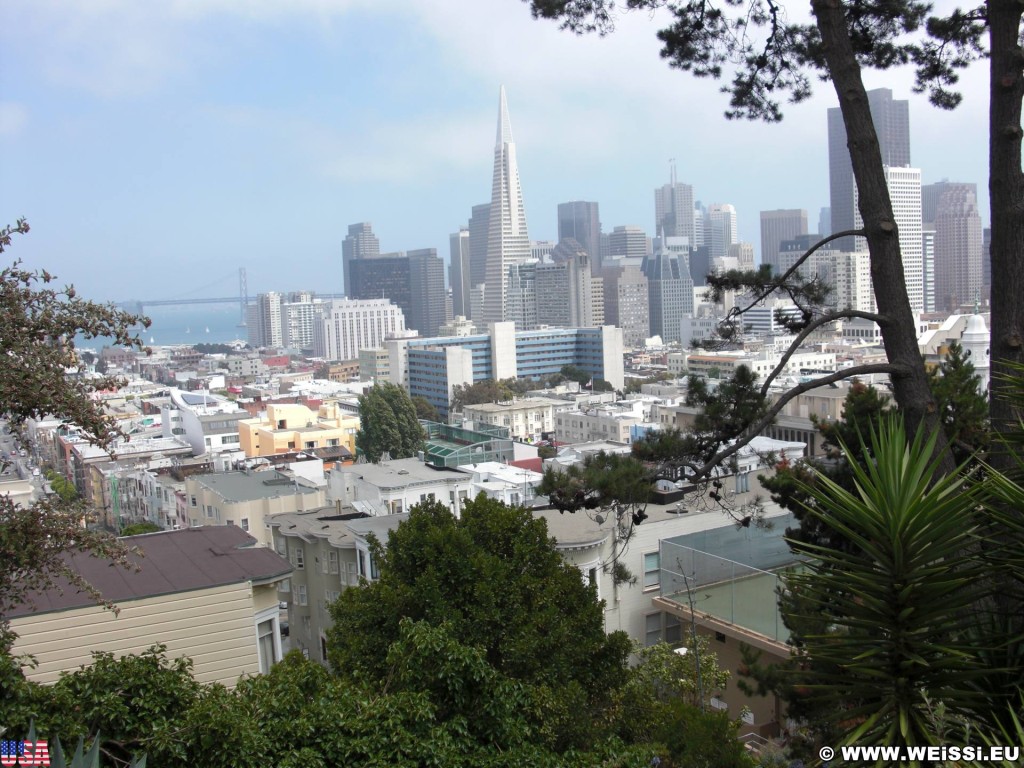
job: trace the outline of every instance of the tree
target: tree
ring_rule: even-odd
[[[985,397],[980,392],[980,378],[976,373],[973,365],[958,342],[954,341],[940,365],[931,371],[930,383],[937,405],[944,433],[958,462],[962,464],[976,454],[986,449],[989,443],[988,404]]]
[[[159,526],[154,523],[148,521],[144,521],[126,526],[120,532],[120,536],[131,536],[157,532],[162,530]]]
[[[450,409],[454,411],[461,411],[464,405],[511,401],[515,396],[525,394],[533,384],[528,380],[510,378],[497,381],[490,379],[486,379],[467,385],[457,385],[454,389]]]
[[[0,408],[13,425],[20,425],[30,418],[55,417],[85,429],[86,438],[106,448],[123,433],[92,396],[97,391],[119,385],[119,380],[107,377],[89,378],[75,348],[75,336],[110,338],[121,345],[142,349],[142,343],[131,330],[138,325],[148,326],[148,319],[122,312],[112,305],[100,305],[80,298],[73,286],[53,288],[56,277],[44,271],[25,270],[17,263],[0,271],[0,377]],[[0,496],[0,617],[11,605],[21,602],[32,590],[48,588],[60,576],[99,600],[100,596],[62,559],[65,551],[94,552],[128,568],[125,548],[108,535],[81,526],[91,519],[91,511],[72,498],[73,485],[65,484],[63,498],[47,498],[27,507],[16,507],[7,495]],[[13,234],[26,234],[30,229],[23,219],[13,227],[0,228],[0,254],[10,246]],[[75,370],[81,375],[68,377],[67,370]]]
[[[670,65],[701,77],[722,78],[729,70],[732,81],[721,89],[730,94],[729,118],[781,120],[780,99],[797,102],[811,94],[811,76],[832,80],[847,133],[863,226],[861,230],[837,233],[814,246],[782,277],[769,272],[736,274],[709,283],[713,286],[752,289],[753,303],[778,290],[788,293],[805,312],[796,327],[798,344],[815,329],[844,317],[862,317],[878,323],[889,362],[882,366],[861,366],[836,375],[845,377],[883,371],[890,374],[896,400],[913,435],[922,423],[929,432],[938,430],[938,419],[916,343],[916,334],[905,285],[896,226],[861,72],[863,67],[885,69],[910,63],[916,67],[918,92],[927,91],[933,104],[952,109],[961,99],[953,90],[960,69],[985,53],[981,40],[987,28],[989,34],[990,82],[990,181],[992,213],[992,372],[1004,372],[1008,363],[1024,361],[1024,248],[1024,172],[1021,167],[1021,110],[1024,97],[1024,54],[1020,43],[1023,8],[1017,0],[988,0],[983,7],[966,12],[957,9],[945,17],[929,17],[931,5],[915,0],[879,4],[850,0],[811,0],[814,24],[787,24],[783,8],[772,2],[733,2],[720,7],[709,0],[679,3],[662,0],[629,0],[628,9],[667,8],[673,21],[657,34]],[[858,235],[867,239],[877,314],[820,309],[821,287],[799,279],[798,268],[820,246],[839,236]],[[613,28],[614,0],[529,0],[534,16],[558,20],[570,31],[607,33]],[[1002,397],[1002,380],[993,387],[991,410],[993,427],[1001,433],[1011,430],[1018,416],[1010,402]],[[943,473],[954,469],[953,455],[937,443]],[[770,410],[757,424],[762,426],[775,415]],[[777,402],[778,409],[797,392]]]
[[[604,634],[602,609],[593,588],[584,584],[578,570],[564,563],[548,534],[545,522],[521,508],[509,507],[482,495],[466,504],[459,519],[440,502],[426,502],[412,508],[409,518],[390,533],[386,544],[374,547],[380,579],[345,591],[330,608],[334,623],[327,636],[331,667],[352,679],[379,686],[389,679],[390,662],[384,650],[400,639],[403,618],[444,628],[464,646],[479,648],[488,664],[503,676],[531,686],[531,721],[543,742],[557,748],[586,744],[612,691],[624,681],[630,644],[623,632]]]
[[[386,382],[379,382],[367,390],[359,399],[360,429],[356,437],[356,448],[371,461],[377,462],[386,451],[393,459],[413,457],[424,446],[425,434],[417,419],[415,407],[408,394],[400,386]]]
[[[418,395],[411,398],[417,415],[417,418],[421,420],[437,422],[441,420],[436,408],[423,396]]]
[[[823,477],[814,491],[816,506],[806,511],[853,543],[849,551],[807,542],[793,542],[794,552],[809,558],[804,568],[784,575],[784,588],[796,598],[782,601],[783,616],[789,628],[799,631],[803,621],[819,622],[826,616],[827,626],[798,637],[800,653],[812,662],[793,672],[793,683],[807,685],[807,704],[825,713],[845,733],[844,743],[912,746],[938,744],[930,716],[931,708],[940,703],[951,713],[972,714],[991,706],[991,697],[976,686],[982,675],[977,645],[971,642],[972,608],[986,593],[985,567],[973,553],[977,524],[974,517],[980,494],[965,488],[961,477],[955,473],[936,481],[935,433],[908,438],[900,421],[889,417],[870,436],[870,453],[875,459],[862,465],[849,461],[858,489],[852,493]]]

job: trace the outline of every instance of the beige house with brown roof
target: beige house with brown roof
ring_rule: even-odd
[[[27,679],[53,684],[61,674],[91,663],[93,651],[110,652],[117,656],[141,652],[162,642],[171,657],[187,656],[194,661],[194,678],[201,683],[218,682],[234,688],[240,676],[266,672],[282,655],[277,588],[292,572],[291,564],[271,549],[254,546],[256,540],[236,526],[211,526],[148,534],[125,539],[143,554],[130,556],[138,571],[112,566],[109,560],[76,553],[67,555],[67,563],[120,609],[117,614],[100,606],[65,580],[59,588],[35,593],[5,615],[17,636],[12,655],[32,654],[38,665],[24,669]]]

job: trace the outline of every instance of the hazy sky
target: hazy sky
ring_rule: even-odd
[[[56,273],[93,299],[236,295],[238,267],[246,266],[250,292],[307,288],[330,293],[341,289],[341,243],[349,223],[371,221],[385,251],[434,247],[447,259],[449,233],[466,224],[472,205],[489,201],[499,85],[506,85],[531,238],[554,239],[557,203],[579,199],[599,201],[604,231],[625,223],[653,230],[653,188],[667,182],[669,158],[676,158],[679,180],[693,185],[697,200],[736,205],[741,239],[759,244],[759,210],[805,207],[813,230],[828,199],[826,109],[836,103],[829,83],[818,84],[813,100],[788,110],[781,125],[725,121],[726,102],[717,85],[670,69],[658,57],[658,18],[627,14],[611,37],[577,37],[535,19],[519,0],[6,0],[0,6],[0,223],[27,216],[33,231],[4,255]],[[892,87],[896,98],[911,98],[912,159],[927,183],[945,179],[977,183],[987,224],[986,71],[981,65],[965,76],[966,103],[954,113],[939,112],[911,93],[909,73],[870,74],[868,87]]]

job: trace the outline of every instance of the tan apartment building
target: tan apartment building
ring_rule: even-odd
[[[355,455],[355,436],[359,429],[359,417],[341,409],[337,403],[324,403],[316,412],[301,404],[272,403],[267,405],[265,416],[239,421],[240,446],[247,457],[269,456],[283,453],[343,446]]]
[[[194,661],[194,678],[201,683],[219,683],[234,688],[240,676],[265,672],[282,657],[278,587],[289,575],[293,567],[271,549],[254,547],[254,539],[237,527],[220,526],[154,533],[125,539],[141,553],[129,555],[137,572],[117,567],[105,559],[78,553],[65,555],[67,563],[120,609],[117,614],[100,606],[65,580],[54,589],[33,593],[6,615],[18,636],[12,653],[34,655],[38,665],[24,669],[28,680],[53,684],[61,674],[91,663],[93,652],[102,651],[122,655],[142,652],[162,642],[171,657],[187,656]]]
[[[255,471],[246,470],[193,476],[186,479],[187,513],[190,527],[211,526],[235,526],[255,537],[262,546],[268,547],[273,544],[268,525],[272,515],[322,507],[327,503],[325,489],[303,478],[275,470]]]

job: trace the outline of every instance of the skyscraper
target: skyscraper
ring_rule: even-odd
[[[614,257],[619,256],[629,258],[641,258],[648,254],[649,246],[649,240],[645,232],[639,226],[626,225],[614,227],[609,236],[610,255]]]
[[[379,241],[372,231],[372,225],[368,222],[362,222],[348,226],[348,236],[344,239],[342,247],[343,253],[343,270],[344,290],[351,298],[350,264],[353,259],[371,258],[379,255]]]
[[[694,285],[690,274],[687,253],[672,251],[670,242],[656,254],[644,258],[643,271],[648,281],[648,301],[650,334],[660,336],[664,342],[681,341],[681,322],[684,315],[692,315],[694,308]]]
[[[699,244],[695,235],[695,215],[693,191],[692,186],[676,182],[675,162],[672,162],[670,174],[670,183],[655,190],[655,210],[656,222],[655,235],[663,237],[687,237],[691,248],[695,247]]]
[[[921,170],[916,168],[885,166],[886,181],[898,230],[905,282],[911,308],[916,312],[924,312],[924,258],[921,204]],[[855,214],[852,229],[864,226],[859,210],[855,207]],[[864,239],[858,237],[860,250],[864,248]],[[856,194],[854,200],[856,206]]]
[[[730,204],[711,204],[708,208],[707,215],[705,219],[705,232],[704,243],[710,245],[710,255],[711,259],[727,257],[729,246],[738,242],[738,226],[736,209]]]
[[[471,216],[468,223],[470,256],[470,288],[485,284],[486,279],[486,264],[490,210],[490,202],[473,206]]]
[[[492,196],[489,219],[483,321],[488,322],[500,322],[506,319],[506,301],[510,267],[530,259],[530,242],[528,234],[514,141],[508,111],[504,86],[501,86],[499,98],[499,112],[492,184]]]
[[[935,231],[934,254],[935,302],[937,311],[957,312],[964,304],[972,304],[980,294],[983,280],[983,232],[977,203],[976,184],[940,182],[922,188],[923,214],[925,221],[933,222]]]
[[[596,271],[600,268],[601,262],[600,243],[601,227],[599,215],[599,207],[597,202],[574,201],[559,204],[557,208],[558,226],[558,241],[560,242],[568,238],[575,240],[586,252],[589,258],[591,267]]]
[[[773,266],[773,272],[779,273],[778,255],[781,243],[808,233],[808,218],[807,211],[802,209],[777,209],[760,212],[761,252],[761,264],[769,264]]]
[[[470,317],[471,264],[470,235],[468,229],[463,228],[458,232],[450,235],[449,283],[452,294],[452,306],[453,314],[457,316]]]
[[[831,216],[831,233],[858,228],[854,220],[860,218],[856,208],[856,190],[846,132],[839,107],[828,109],[828,130]],[[910,166],[909,103],[905,100],[893,100],[891,89],[877,89],[868,92],[869,107],[878,138],[883,165],[890,167]],[[835,248],[844,251],[855,251],[857,238],[847,237],[836,242]]]
[[[443,262],[437,254],[435,248],[385,254],[375,257],[354,260],[351,265],[352,288],[347,297],[356,300],[388,299],[402,310],[406,328],[415,329],[425,336],[435,335],[439,326],[445,322],[445,298]]]

